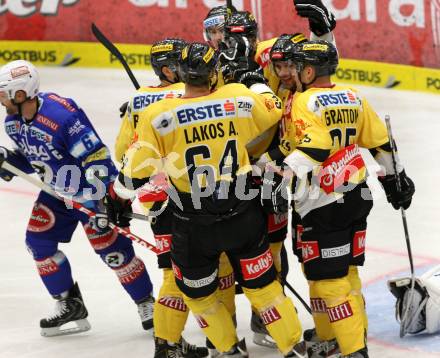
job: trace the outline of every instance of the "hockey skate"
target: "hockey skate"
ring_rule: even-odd
[[[249,357],[249,356],[246,345],[245,339],[244,338],[241,340],[233,346],[231,350],[227,352],[219,354],[217,357],[220,358],[244,358]]]
[[[208,338],[206,338],[206,345],[208,349],[210,358],[217,358],[220,354],[220,352],[219,352]]]
[[[189,343],[182,337],[180,343],[179,341],[178,345],[180,348],[183,357],[188,358],[201,358],[206,357],[210,354],[209,353],[208,349],[205,347],[199,347],[195,345]]]
[[[154,301],[155,303],[154,297],[151,295],[146,298],[140,301],[136,302],[138,307],[138,312],[141,319],[143,329],[145,330],[149,330],[153,328],[153,313]]]
[[[52,316],[40,320],[41,336],[50,337],[73,334],[83,332],[90,330],[91,326],[87,319],[88,313],[83,301],[77,282],[74,285],[64,297],[64,295],[55,297],[57,301],[56,303],[55,312]],[[64,325],[72,323],[76,327],[69,327]]]
[[[362,349],[350,354],[346,356],[340,356],[343,358],[367,358],[369,357],[367,348],[366,347]]]
[[[262,320],[258,314],[252,311],[251,322],[251,329],[253,333],[253,342],[257,345],[266,347],[271,348],[277,348],[275,341],[272,338],[266,328]]]
[[[337,341],[334,339],[326,341],[320,340],[316,333],[316,329],[311,329],[305,330],[303,335],[304,339],[305,348],[307,352],[309,358],[320,358],[324,357],[329,358],[338,358],[342,357]]]
[[[166,340],[159,338],[155,337],[155,351],[154,358],[184,358],[180,346],[177,344],[172,345],[167,342]]]

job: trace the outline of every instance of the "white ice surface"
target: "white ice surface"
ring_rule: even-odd
[[[75,279],[79,282],[89,313],[92,330],[84,334],[54,338],[44,338],[39,335],[39,319],[52,311],[53,303],[36,273],[34,262],[24,246],[24,234],[36,191],[19,178],[9,183],[0,181],[0,358],[32,357],[51,358],[100,357],[104,358],[129,357],[153,357],[154,347],[152,336],[142,331],[135,306],[121,287],[115,276],[94,253],[81,229],[77,230],[71,243],[61,245],[62,250],[68,255]],[[440,96],[426,94],[364,87],[362,91],[380,115],[390,114],[402,161],[408,173],[416,184],[416,194],[411,207],[407,213],[416,266],[422,271],[440,262],[440,196],[438,186],[440,171],[440,151],[438,141],[440,130]],[[362,272],[370,318],[369,357],[440,357],[440,336],[398,339],[398,326],[393,317],[392,306],[394,302],[385,285],[387,276],[407,274],[408,263],[400,215],[382,198],[376,201],[369,219],[367,246],[367,260]],[[91,70],[63,68],[41,68],[42,90],[55,92],[63,96],[72,97],[82,106],[108,146],[112,149],[119,124],[118,108],[135,90],[122,70]],[[250,307],[241,295],[237,298],[238,334],[246,337],[251,357],[280,357],[276,352],[253,345],[249,327]],[[145,261],[157,291],[161,281],[161,273],[156,267],[155,255],[136,245],[136,251]],[[294,258],[290,255],[291,264],[289,281],[303,296],[307,297],[306,283]],[[204,339],[194,319],[190,316],[184,335],[192,343],[202,344]],[[312,326],[312,319],[294,298],[304,329]],[[151,231],[143,224],[135,223],[133,227],[135,232],[153,242]],[[141,83],[152,83],[153,74],[139,71],[137,75]],[[3,130],[0,131],[0,146],[10,144]]]

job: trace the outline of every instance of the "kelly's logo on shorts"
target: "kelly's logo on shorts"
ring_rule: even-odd
[[[302,250],[302,253],[303,263],[305,263],[312,260],[320,257],[318,242],[316,241],[309,241],[305,242],[303,241],[301,246]]]
[[[241,259],[240,262],[241,267],[244,279],[249,280],[255,279],[259,277],[268,271],[272,267],[273,263],[273,258],[270,249],[267,249],[264,253],[260,255],[253,258],[245,259]]]

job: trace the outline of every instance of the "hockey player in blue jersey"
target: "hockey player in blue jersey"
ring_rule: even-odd
[[[112,161],[108,150],[101,140],[84,112],[72,99],[60,97],[56,93],[39,93],[39,74],[33,65],[25,60],[12,61],[0,69],[0,102],[6,109],[5,129],[16,148],[12,150],[0,146],[0,178],[11,180],[13,175],[1,168],[1,164],[5,161],[28,173],[36,172],[42,180],[61,194],[79,201],[92,210],[100,212],[102,200],[107,187],[111,186],[117,171]],[[123,287],[137,305],[144,329],[152,329],[153,309],[152,284],[144,264],[135,254],[131,241],[105,225],[105,220],[90,220],[86,215],[68,207],[63,201],[50,196],[44,192],[40,192],[29,221],[26,233],[26,243],[36,263],[39,274],[48,291],[56,300],[55,314],[40,321],[41,333],[45,337],[86,331],[91,328],[86,318],[88,314],[77,283],[73,280],[70,264],[64,253],[58,249],[58,243],[69,242],[77,225],[81,223],[94,250],[116,274]],[[77,327],[71,329],[63,329],[64,324],[74,321]],[[129,221],[122,218],[119,226],[129,226]]]

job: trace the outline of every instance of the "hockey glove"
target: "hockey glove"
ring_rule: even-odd
[[[125,227],[129,227],[130,225],[131,218],[127,217],[127,215],[132,213],[131,200],[126,200],[118,197],[113,188],[113,183],[109,185],[104,201],[104,203],[106,208],[108,220],[115,225],[123,228]]]
[[[288,189],[287,191],[289,180],[284,179],[280,174],[268,170],[264,173],[263,180],[263,185],[261,189],[261,200],[264,211],[269,214],[273,214],[284,213],[288,211],[289,200],[288,199]]]
[[[7,159],[12,153],[7,148],[3,147],[0,146],[0,178],[1,178],[6,181],[11,181],[12,179],[15,175],[12,173],[11,173],[8,171],[1,168],[3,164]]]
[[[405,210],[409,208],[415,191],[415,186],[413,182],[406,174],[404,170],[399,174],[401,185],[401,191],[398,190],[397,185],[397,180],[395,175],[389,175],[382,177],[378,177],[383,187],[387,197],[388,202],[397,210],[401,208],[405,209]]]
[[[124,117],[126,113],[128,108],[129,102],[126,102],[122,104],[119,109],[120,113],[120,118],[123,118]]]
[[[267,84],[267,82],[265,78],[261,72],[259,71],[252,71],[244,73],[239,77],[238,82],[243,84],[247,87],[249,88],[253,85],[258,83]]]
[[[336,26],[336,21],[334,16],[324,5],[321,0],[294,0],[294,4],[296,12],[299,16],[307,18],[309,21],[309,26],[311,31],[317,36],[321,36],[334,30]]]

